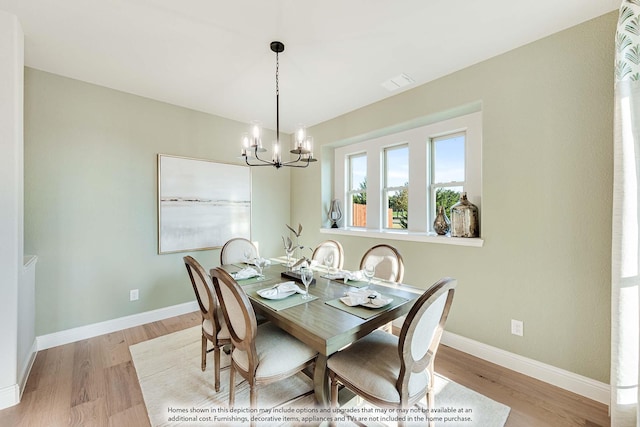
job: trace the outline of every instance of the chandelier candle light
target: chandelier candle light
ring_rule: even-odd
[[[263,147],[261,139],[261,127],[259,122],[251,122],[251,134],[247,133],[243,134],[241,155],[248,166],[273,166],[278,169],[284,166],[302,168],[306,167],[312,162],[318,161],[313,156],[313,137],[306,135],[305,127],[301,126],[296,132],[294,149],[289,152],[298,156],[292,160],[283,162],[280,140],[279,125],[279,53],[284,52],[284,43],[277,41],[273,41],[270,45],[271,49],[276,55],[276,140],[273,146],[271,162],[260,158],[258,153],[268,151]],[[250,160],[254,161],[252,164]]]

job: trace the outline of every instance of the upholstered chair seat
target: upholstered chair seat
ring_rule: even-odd
[[[299,367],[314,359],[318,355],[315,351],[281,329],[271,323],[266,323],[258,326],[255,342],[256,352],[259,362],[255,374],[256,381],[267,381],[290,376],[299,371]],[[235,348],[232,354],[233,359],[239,368],[245,371],[249,370],[248,352]],[[286,348],[286,352],[281,351]]]
[[[352,344],[347,351],[339,352],[330,358],[328,364],[329,368],[340,377],[344,383],[357,384],[359,390],[377,399],[394,404],[400,405],[400,394],[396,386],[396,381],[400,374],[401,362],[398,356],[398,337],[381,330],[377,330]],[[414,400],[425,395],[429,384],[429,378],[426,371],[411,374],[408,386],[408,400]]]

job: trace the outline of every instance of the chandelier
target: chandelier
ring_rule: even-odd
[[[279,53],[284,52],[284,43],[277,41],[273,41],[270,45],[271,50],[276,53],[276,71],[275,75],[276,89],[276,140],[273,145],[272,152],[272,157],[270,161],[260,158],[258,154],[268,151],[262,146],[261,134],[262,130],[259,122],[252,122],[250,132],[243,134],[241,155],[248,166],[273,166],[278,169],[284,166],[303,168],[309,166],[310,163],[318,161],[313,156],[313,137],[306,135],[306,129],[302,126],[295,132],[295,147],[289,152],[298,156],[289,161],[283,162],[280,140],[279,125]]]

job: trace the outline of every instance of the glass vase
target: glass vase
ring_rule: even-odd
[[[479,237],[478,209],[475,205],[468,201],[466,192],[463,192],[460,197],[460,201],[451,207],[451,237],[467,237],[471,238],[475,237]]]
[[[446,214],[443,206],[438,206],[437,210],[437,214],[433,224],[434,230],[438,235],[445,235],[449,232],[450,228],[450,221]]]

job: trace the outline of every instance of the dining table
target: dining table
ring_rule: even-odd
[[[237,281],[248,296],[255,311],[280,328],[284,330],[318,352],[313,375],[314,394],[318,404],[323,407],[328,407],[330,402],[330,387],[327,369],[327,360],[331,355],[375,330],[408,313],[413,304],[423,290],[404,284],[398,284],[373,278],[370,283],[365,280],[350,280],[345,283],[343,278],[334,278],[337,272],[331,274],[322,266],[313,268],[315,282],[309,286],[310,299],[303,299],[299,292],[280,299],[271,299],[260,297],[259,292],[291,279],[280,275],[290,270],[287,266],[275,261],[263,270],[263,278],[254,277]],[[392,301],[381,307],[349,306],[341,300],[351,291],[376,291],[383,299]],[[236,273],[248,265],[239,263],[220,266],[230,273]],[[299,287],[304,291],[304,286],[299,282]]]

